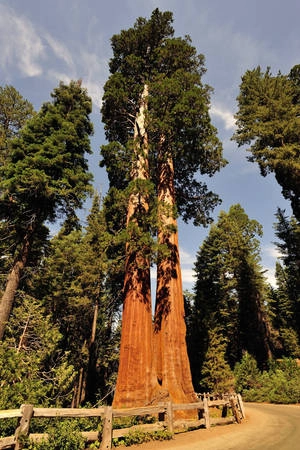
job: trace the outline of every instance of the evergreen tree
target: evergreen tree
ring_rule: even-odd
[[[221,394],[226,393],[233,390],[234,386],[234,377],[229,365],[226,360],[226,339],[224,339],[222,331],[216,327],[209,330],[208,335],[208,349],[202,366],[200,387],[205,392],[213,392]]]
[[[243,391],[254,388],[259,387],[259,380],[261,373],[257,367],[257,363],[254,357],[247,352],[245,352],[240,362],[236,363],[234,370],[234,374],[236,378],[236,391],[243,394]]]
[[[34,112],[32,104],[21,96],[21,94],[12,86],[7,85],[3,87],[0,86],[0,165],[4,164],[9,154],[9,146],[11,139],[17,136],[20,130],[25,124],[27,120],[33,116]]]
[[[85,269],[83,265],[83,255],[87,250],[83,243],[83,235],[82,230],[74,230],[68,233],[63,229],[52,239],[49,254],[43,261],[43,275],[35,280],[37,295],[40,295],[49,315],[58,328],[62,336],[60,344],[61,351],[68,355],[68,363],[73,366],[77,374],[74,386],[73,406],[78,406],[85,397],[86,373],[89,357],[89,348],[93,319],[93,303],[83,290],[79,281]]]
[[[143,404],[153,400],[155,396],[168,395],[175,401],[182,402],[194,397],[185,343],[185,328],[176,218],[178,213],[186,220],[193,218],[196,224],[209,223],[211,211],[218,202],[218,196],[208,191],[206,184],[199,182],[195,176],[196,172],[211,175],[225,164],[221,154],[221,147],[208,115],[210,88],[202,83],[201,78],[205,70],[203,56],[198,54],[188,38],[173,38],[172,16],[170,12],[161,13],[157,8],[148,20],[139,17],[133,27],[112,37],[113,58],[110,63],[111,75],[105,86],[102,112],[109,144],[102,149],[103,163],[107,168],[111,185],[117,188],[128,187],[127,232],[123,321],[120,364],[115,403],[121,405],[139,401]],[[151,358],[152,349],[151,336],[150,260],[154,248],[151,239],[151,233],[156,229],[159,247],[155,324],[155,367]],[[145,362],[136,367],[137,354]]]
[[[282,210],[278,209],[277,216],[277,223],[275,224],[276,236],[281,240],[276,243],[281,255],[282,265],[277,261],[276,268],[276,276],[277,288],[272,290],[272,301],[270,306],[274,327],[278,330],[280,339],[282,346],[281,350],[285,356],[295,355],[299,355],[299,348],[297,342],[300,338],[300,298],[299,294],[300,290],[300,256],[299,252],[300,244],[300,231],[299,224],[293,216],[290,220]]]
[[[92,132],[92,125],[89,119],[89,115],[91,111],[91,101],[86,92],[78,82],[71,82],[69,86],[62,83],[54,91],[52,95],[54,101],[45,103],[37,114],[28,121],[16,139],[12,142],[8,162],[0,168],[1,213],[0,220],[11,220],[14,225],[14,232],[17,244],[14,251],[14,259],[0,304],[0,340],[3,337],[6,325],[13,307],[15,293],[18,288],[21,276],[27,264],[35,241],[40,240],[45,221],[53,222],[58,216],[65,215],[70,219],[75,216],[75,210],[81,206],[89,190],[89,183],[91,179],[88,169],[85,154],[90,152],[89,136]]]
[[[256,236],[261,236],[261,226],[254,220],[250,220],[240,205],[235,205],[230,208],[228,213],[221,212],[217,223],[211,227],[208,237],[204,241],[198,253],[195,266],[196,274],[195,295],[193,317],[193,330],[190,347],[194,382],[197,386],[201,377],[201,368],[205,359],[205,355],[209,350],[209,332],[216,327],[221,330],[226,341],[226,359],[232,368],[237,361],[242,357],[243,351],[247,350],[255,357],[262,368],[266,364],[271,355],[270,347],[271,343],[269,326],[264,304],[267,300],[267,288],[259,261],[259,242]]]
[[[104,211],[100,206],[99,194],[95,194],[85,229],[77,229],[69,230],[69,225],[63,227],[57,235],[52,239],[50,250],[47,257],[42,261],[42,276],[37,276],[35,282],[35,293],[39,295],[49,314],[61,333],[60,349],[68,356],[68,364],[74,368],[76,375],[73,385],[73,396],[72,405],[76,407],[86,402],[95,404],[99,397],[105,397],[111,390],[112,379],[117,366],[118,346],[118,315],[119,305],[118,298],[111,295],[111,291],[107,285],[107,281],[114,269],[115,260],[108,257],[108,251],[112,244],[112,236],[107,232]]]
[[[26,100],[22,96],[13,86],[0,87],[0,167],[8,162],[11,142],[18,134],[27,121],[34,113],[33,106]],[[1,217],[0,224],[0,293],[5,288],[6,276],[13,262],[13,257],[17,239],[15,232],[14,222],[12,218],[8,217]],[[2,197],[1,188],[0,190],[0,198]]]
[[[248,159],[259,164],[262,176],[266,176],[269,172],[274,172],[277,181],[282,188],[283,197],[290,200],[294,215],[299,222],[300,216],[300,169],[299,165],[300,147],[299,116],[300,112],[299,77],[299,65],[292,68],[289,75],[281,75],[273,76],[269,67],[264,73],[259,66],[253,70],[249,70],[244,74],[240,87],[240,93],[237,99],[239,108],[236,115],[237,123],[237,130],[233,137],[239,146],[245,144],[250,145],[249,149],[252,154]]]
[[[82,272],[77,281],[82,287],[83,292],[93,305],[93,320],[89,342],[89,358],[87,371],[85,400],[95,403],[100,395],[108,400],[112,398],[112,386],[115,381],[119,352],[119,311],[121,302],[120,294],[116,292],[117,286],[112,289],[111,280],[116,280],[115,273],[118,273],[118,255],[111,255],[115,247],[113,235],[108,231],[105,214],[105,209],[101,204],[101,197],[95,193],[92,207],[87,219],[87,223],[83,238],[83,248],[81,262]]]
[[[7,409],[26,403],[44,406],[53,405],[61,406],[68,405],[71,400],[75,374],[74,367],[68,363],[68,354],[62,351],[60,346],[62,337],[57,325],[53,323],[52,319],[41,302],[28,294],[23,293],[17,300],[7,328],[5,341],[0,343],[0,366],[1,390],[0,409]]]

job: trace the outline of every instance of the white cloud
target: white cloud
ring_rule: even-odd
[[[107,60],[102,58],[98,55],[94,53],[85,51],[81,51],[80,56],[80,68],[82,72],[83,84],[87,89],[88,93],[91,97],[93,102],[97,107],[101,106],[103,91],[102,87],[103,87],[105,81],[108,76],[108,65]]]
[[[277,247],[273,246],[267,246],[263,249],[265,253],[265,254],[272,258],[277,259],[281,257],[282,255],[282,254]]]
[[[181,272],[182,274],[182,282],[184,286],[188,284],[188,285],[192,285],[188,287],[192,287],[194,284],[196,280],[195,275],[196,275],[194,270],[192,269],[188,269],[182,268]]]
[[[16,69],[22,76],[29,77],[33,77],[42,75],[51,82],[63,81],[64,83],[68,83],[73,79],[82,78],[83,83],[96,106],[100,108],[102,97],[102,87],[108,75],[108,64],[106,59],[100,57],[96,53],[76,48],[76,59],[71,49],[47,32],[34,27],[32,23],[25,17],[16,14],[13,9],[0,4],[0,42],[1,46],[0,59],[0,66],[7,69],[6,77],[11,71]],[[65,65],[58,64],[58,60]]]
[[[234,129],[235,127],[235,121],[233,113],[230,111],[221,106],[217,105],[212,105],[210,109],[210,111],[211,115],[216,117],[220,119],[224,122],[225,129],[227,130]]]
[[[193,265],[194,261],[194,257],[187,251],[180,248],[180,259],[181,265]]]
[[[275,288],[277,287],[275,273],[275,269],[273,268],[265,268],[266,271],[264,275],[267,281],[271,286]]]
[[[31,77],[41,75],[43,71],[42,67],[39,61],[45,56],[45,48],[40,37],[36,32],[31,24],[26,18],[16,15],[12,9],[3,5],[0,5],[0,41],[1,45],[0,62],[2,68],[8,68],[11,66],[15,65],[23,75]]]
[[[57,58],[58,58],[65,62],[66,65],[70,68],[74,68],[74,62],[71,54],[69,50],[61,43],[57,40],[53,38],[50,34],[46,33],[44,36],[45,39],[48,44]]]

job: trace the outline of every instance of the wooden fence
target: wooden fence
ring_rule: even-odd
[[[44,434],[34,434],[30,433],[30,425],[33,418],[80,418],[97,417],[102,419],[102,433],[98,432],[82,432],[83,436],[90,442],[98,440],[101,441],[101,450],[112,448],[112,439],[124,436],[135,429],[146,431],[168,430],[172,433],[179,427],[189,429],[203,426],[210,429],[211,424],[228,423],[233,422],[240,423],[245,416],[242,399],[240,395],[225,395],[221,396],[206,394],[200,394],[198,402],[187,404],[175,404],[171,402],[161,403],[159,405],[124,409],[114,409],[110,406],[98,408],[37,408],[32,405],[22,405],[20,409],[0,411],[0,419],[18,418],[18,424],[14,436],[8,437],[0,438],[0,449],[13,449],[18,450],[22,449],[22,441],[21,437],[27,436],[31,439],[36,441],[48,436]],[[151,424],[136,425],[129,428],[113,429],[113,419],[116,418],[134,416],[150,416],[158,416],[158,422]],[[189,410],[198,410],[198,420],[175,420],[176,411],[187,411]],[[210,408],[222,408],[222,418],[215,419],[211,417],[209,412]],[[227,410],[231,412],[228,419]]]

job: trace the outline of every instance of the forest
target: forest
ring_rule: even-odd
[[[93,187],[93,176],[88,165],[93,127],[91,120],[92,102],[81,81],[60,82],[38,112],[11,84],[0,88],[0,410],[17,408],[25,403],[41,406],[82,407],[88,405],[149,403],[166,395],[179,402],[192,400],[195,392],[240,392],[246,400],[292,403],[300,401],[300,65],[293,66],[288,74],[272,74],[271,68],[248,69],[243,75],[237,100],[236,129],[232,139],[238,147],[247,146],[249,161],[259,165],[262,177],[273,172],[285,199],[291,203],[292,215],[278,209],[274,225],[280,257],[276,264],[276,288],[268,284],[260,260],[261,224],[249,217],[241,204],[233,205],[213,222],[212,211],[223,199],[207,188],[204,175],[212,176],[227,164],[222,154],[222,144],[209,116],[211,87],[201,81],[205,70],[204,56],[197,53],[189,37],[174,37],[172,13],[155,10],[149,19],[138,18],[133,27],[111,38],[113,56],[109,62],[110,75],[105,85],[99,119],[104,124],[107,143],[100,148],[99,164],[107,170],[110,190],[102,197]],[[197,226],[207,226],[207,237],[201,242],[194,266],[196,284],[191,292],[182,292],[177,221],[178,217]],[[88,197],[93,201],[83,226],[79,216]],[[156,292],[151,294],[150,269],[153,265],[157,271]],[[150,304],[155,295],[154,312]],[[7,432],[1,423],[0,433]]]

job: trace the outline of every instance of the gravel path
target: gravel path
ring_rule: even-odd
[[[240,425],[235,424],[213,427],[208,430],[202,429],[176,435],[173,440],[160,442],[151,442],[136,446],[131,446],[130,449],[139,450],[250,450],[293,450],[300,449],[300,405],[280,405],[258,404],[251,404],[245,403],[246,418]]]

